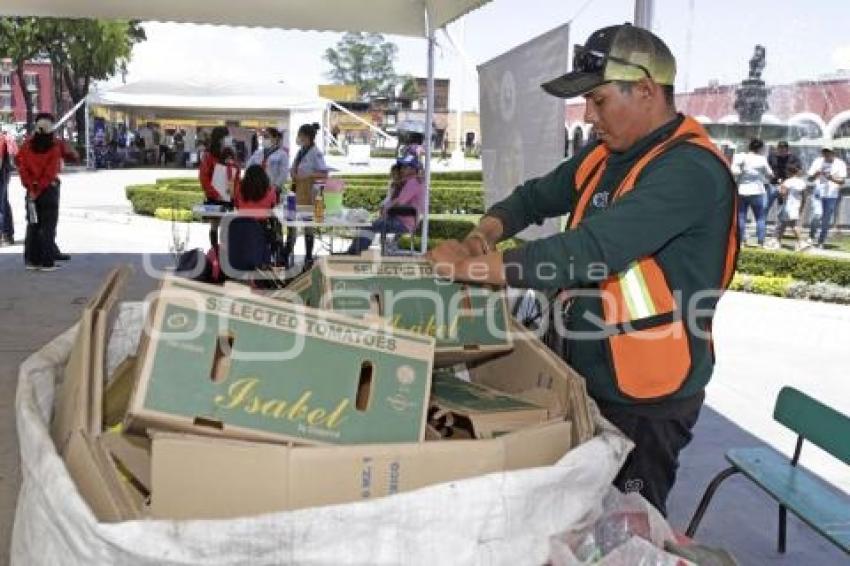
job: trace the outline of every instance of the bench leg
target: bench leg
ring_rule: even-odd
[[[722,482],[729,477],[739,472],[739,469],[732,465],[718,474],[709,484],[699,504],[697,509],[688,526],[686,532],[686,536],[693,538],[707,508],[712,498]]]
[[[778,552],[782,554],[786,553],[786,543],[787,521],[787,508],[783,505],[779,504],[779,519],[778,542]]]

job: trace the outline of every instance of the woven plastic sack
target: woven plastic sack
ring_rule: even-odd
[[[164,565],[381,564],[542,564],[548,556],[550,536],[585,521],[597,508],[630,449],[630,442],[599,417],[597,436],[568,453],[555,466],[492,474],[438,485],[375,500],[227,520],[98,522],[77,490],[51,440],[48,429],[56,381],[70,353],[75,334],[73,327],[31,356],[21,365],[15,407],[21,454],[22,479],[11,547],[11,564],[21,566],[54,565]],[[124,307],[109,346],[110,367],[134,350],[142,324],[138,305]]]

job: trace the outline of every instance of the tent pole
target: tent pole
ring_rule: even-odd
[[[90,143],[89,125],[90,119],[90,111],[88,99],[88,93],[85,98],[85,140],[86,162],[86,169],[95,169],[96,167],[92,160],[92,155]]]
[[[421,252],[426,254],[428,247],[427,243],[429,223],[432,145],[431,141],[432,137],[434,114],[434,57],[435,33],[430,6],[425,2],[425,20],[428,44],[427,87],[427,99],[426,120],[424,142],[426,147],[424,172],[425,194],[425,208],[422,229]]]
[[[634,23],[635,26],[651,30],[653,26],[654,8],[654,0],[635,0]]]

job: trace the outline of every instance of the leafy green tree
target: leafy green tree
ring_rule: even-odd
[[[40,49],[37,40],[38,19],[30,17],[6,17],[0,19],[0,58],[6,58],[10,59],[21,88],[26,110],[26,122],[28,131],[34,123],[34,113],[32,95],[26,87],[25,80],[24,66],[27,61],[39,55]]]
[[[92,81],[107,79],[119,73],[125,73],[134,45],[146,39],[144,29],[135,21],[96,20],[45,18],[39,21],[37,35],[41,48],[53,65],[54,73],[75,104],[87,96]],[[85,117],[85,107],[80,107],[75,115],[76,129],[80,140],[84,137]]]
[[[385,40],[383,35],[375,33],[345,33],[336,46],[325,51],[324,58],[331,66],[331,70],[326,76],[338,84],[357,84],[361,97],[369,99],[376,96],[389,94],[399,79],[393,69],[399,48],[393,43]]]

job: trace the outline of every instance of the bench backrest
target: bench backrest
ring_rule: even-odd
[[[785,386],[779,393],[774,412],[774,419],[850,466],[850,417],[839,412],[793,388]]]

